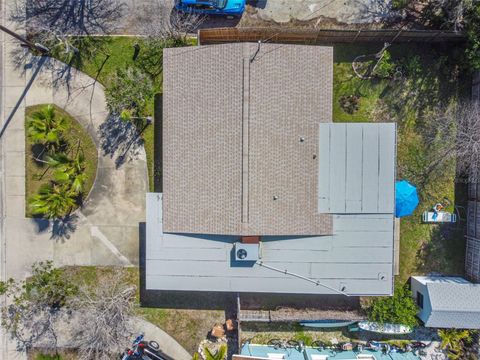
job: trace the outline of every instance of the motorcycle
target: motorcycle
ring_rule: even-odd
[[[127,348],[123,354],[121,359],[124,360],[175,360],[161,352],[159,348],[159,344],[155,341],[145,341],[143,336],[145,335],[141,334],[136,337],[132,344],[131,348]]]

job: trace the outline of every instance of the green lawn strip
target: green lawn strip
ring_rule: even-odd
[[[58,355],[49,352],[45,354],[45,351],[33,349],[31,349],[27,351],[27,359],[30,360],[75,360],[79,359],[75,352],[66,350],[59,349],[58,351]]]
[[[85,284],[91,286],[95,286],[102,277],[114,271],[120,271],[124,272],[126,280],[137,287],[137,305],[135,309],[136,314],[159,327],[171,336],[188,351],[192,354],[196,351],[199,344],[206,336],[209,330],[217,323],[223,323],[225,319],[224,311],[208,310],[192,310],[140,307],[139,302],[139,268],[131,268],[96,267],[90,266],[84,267],[74,266],[64,268],[66,276],[75,284]]]
[[[397,280],[404,283],[412,274],[423,274],[434,271],[450,274],[462,274],[464,259],[464,223],[460,222],[456,225],[434,225],[422,224],[421,219],[422,212],[429,209],[436,203],[447,197],[452,204],[465,206],[465,189],[455,188],[455,164],[452,162],[443,166],[441,171],[434,171],[427,176],[423,173],[429,166],[428,149],[422,136],[423,121],[434,121],[428,118],[427,111],[437,105],[446,105],[463,97],[468,93],[465,84],[470,82],[452,78],[453,70],[457,61],[457,48],[448,49],[436,46],[410,44],[390,46],[389,50],[395,63],[403,64],[416,55],[420,61],[419,71],[413,75],[407,73],[406,80],[400,82],[383,79],[373,79],[363,80],[354,75],[351,62],[358,56],[376,53],[384,45],[380,44],[358,45],[339,45],[334,47],[333,117],[335,122],[396,121],[398,130],[397,137],[397,178],[405,178],[418,186],[420,201],[417,211],[412,215],[401,220],[400,274]],[[353,95],[360,96],[358,111],[351,114],[344,112],[339,103],[340,97]],[[453,205],[446,210],[454,211]]]
[[[152,192],[154,191],[154,133],[154,125],[155,124],[150,125],[143,131],[142,135],[144,142],[144,146],[146,154],[149,182],[149,191]]]
[[[65,142],[68,144],[68,148],[75,152],[80,144],[85,156],[85,172],[87,176],[83,191],[84,197],[89,194],[95,180],[97,167],[97,150],[92,138],[78,121],[62,109],[54,105],[56,116],[61,116],[65,118],[70,128],[63,134]],[[26,180],[25,184],[26,212],[27,218],[32,216],[28,203],[29,199],[34,195],[38,193],[38,191],[43,184],[47,184],[54,179],[52,170],[45,164],[34,160],[34,155],[33,150],[35,146],[30,140],[26,131],[25,139],[26,149],[25,155],[26,157]],[[25,112],[26,118],[46,105],[46,104],[27,107]]]

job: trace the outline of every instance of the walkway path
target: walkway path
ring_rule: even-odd
[[[8,231],[7,227],[7,223],[16,221],[12,207],[16,199],[13,194],[18,193],[20,186],[17,185],[19,180],[16,176],[18,173],[16,167],[23,168],[24,161],[17,164],[13,163],[18,156],[17,152],[19,148],[13,144],[9,137],[10,131],[6,126],[8,121],[12,122],[14,115],[10,116],[13,112],[13,107],[17,107],[18,112],[22,113],[24,109],[24,102],[18,98],[18,94],[21,94],[25,86],[25,78],[13,71],[14,65],[8,55],[10,49],[17,46],[16,42],[0,31],[0,280],[5,280],[7,277],[6,260],[6,248]],[[21,360],[26,359],[26,354],[15,351],[15,345],[4,333],[3,328],[0,328],[0,358],[8,360],[16,359]],[[0,24],[8,27],[13,30],[21,31],[7,21],[8,15],[7,3],[11,0],[0,0]],[[1,297],[0,300],[3,306],[5,302],[5,297]],[[11,205],[7,208],[7,203]]]
[[[146,340],[154,340],[158,342],[162,351],[167,355],[176,360],[191,360],[192,356],[184,349],[172,337],[155,325],[140,318],[136,318],[136,322],[135,326],[139,331],[137,332],[144,332]]]

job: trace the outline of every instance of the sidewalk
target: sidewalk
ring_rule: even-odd
[[[13,223],[18,221],[16,209],[22,204],[22,184],[23,179],[21,170],[24,166],[23,148],[14,142],[14,137],[22,136],[24,129],[14,126],[6,128],[7,121],[15,125],[20,117],[23,123],[23,115],[25,104],[20,97],[25,87],[25,77],[20,75],[13,71],[14,65],[8,55],[11,48],[18,46],[17,42],[9,37],[4,33],[0,31],[0,153],[0,257],[1,261],[0,272],[0,279],[4,281],[7,277],[6,262],[6,247],[8,232],[6,225],[9,220]],[[17,352],[14,344],[0,327],[0,358],[7,360],[17,359],[22,360],[26,359],[26,354]],[[15,27],[6,20],[9,16],[7,6],[11,0],[0,0],[0,24],[22,32],[22,30]],[[5,297],[0,300],[5,304]]]

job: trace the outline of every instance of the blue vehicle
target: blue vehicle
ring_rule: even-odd
[[[189,13],[193,13],[209,15],[220,15],[230,17],[241,17],[245,9],[246,0],[177,0],[175,6],[176,10],[183,12]]]

